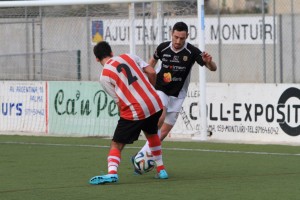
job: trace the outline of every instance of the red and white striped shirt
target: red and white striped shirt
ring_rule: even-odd
[[[109,95],[113,97],[114,101],[120,105],[120,117],[129,120],[141,120],[146,118],[154,114],[163,108],[163,105],[161,100],[155,89],[149,81],[143,70],[141,69],[149,65],[136,55],[122,54],[122,55],[113,57],[106,62],[104,66],[100,77],[100,81],[104,89]]]

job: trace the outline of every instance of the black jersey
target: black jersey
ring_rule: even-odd
[[[202,66],[206,63],[202,59],[201,53],[203,53],[196,47],[191,44],[186,42],[183,48],[177,52],[173,52],[171,40],[167,42],[164,42],[159,45],[154,53],[154,57],[157,61],[159,59],[162,61],[160,70],[157,75],[157,79],[155,89],[162,91],[169,96],[173,96],[178,97],[178,95],[183,86],[185,81],[191,70],[191,69],[195,62]]]

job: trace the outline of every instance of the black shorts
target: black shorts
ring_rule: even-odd
[[[143,120],[131,121],[133,120],[127,120],[123,118],[120,118],[117,125],[115,132],[114,131],[113,141],[125,144],[131,144],[138,139],[141,132],[142,131],[146,132],[148,134],[157,134],[158,130],[158,122],[160,117],[162,113],[162,109],[160,111]]]

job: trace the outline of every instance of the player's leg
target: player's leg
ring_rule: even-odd
[[[166,111],[165,107],[164,107],[161,117],[159,118],[158,127],[159,128],[157,132],[157,133],[160,139],[161,135],[161,131],[160,129],[163,124],[164,119],[166,115]],[[147,140],[145,144],[142,148],[141,148],[139,152],[150,152],[149,144]],[[160,123],[161,120],[161,125]]]
[[[119,121],[113,136],[109,153],[107,159],[108,173],[107,175],[95,176],[90,179],[90,184],[94,184],[93,185],[109,183],[118,181],[118,175],[117,173],[119,165],[121,161],[121,152],[125,145],[127,144],[131,144],[138,139],[139,136],[141,131],[141,128],[143,124],[141,121],[136,121],[126,120],[121,118]]]
[[[182,109],[182,105],[184,101],[184,98],[179,98],[170,96],[169,99],[169,101],[167,107],[166,114],[164,120],[164,122],[161,128],[161,141],[163,141],[168,135],[172,129],[176,122],[179,115],[180,110]]]
[[[166,138],[174,126],[177,120],[179,113],[180,112],[168,112],[166,115],[165,120],[160,130],[161,130],[161,134],[160,139],[162,141]]]
[[[125,145],[125,144],[112,141],[111,144],[110,150],[108,154],[107,160],[108,166],[108,174],[117,174],[117,172],[119,165],[121,161],[121,152]]]
[[[165,168],[162,157],[162,153],[161,142],[159,136],[156,134],[148,134],[145,132],[144,132],[148,142],[151,153],[153,156],[153,160],[154,160],[156,164],[156,168],[157,172],[156,178],[163,179],[168,179],[168,175],[165,169]]]
[[[162,113],[162,111],[153,115],[146,119],[145,120],[144,125],[142,129],[143,130],[148,142],[150,151],[153,156],[154,161],[156,162],[157,178],[163,179],[167,179],[169,177],[168,176],[163,163],[162,154],[161,142],[159,136],[157,135],[158,127],[158,121]]]
[[[156,162],[157,170],[158,172],[163,169],[164,169],[163,160],[162,162],[162,157],[161,142],[157,134],[149,134],[145,132],[146,133],[144,133],[146,137],[148,142],[149,142],[149,147],[151,152],[153,156],[154,161]]]
[[[164,105],[163,110],[161,117],[159,118],[158,125],[158,129],[160,130],[163,125],[163,124],[165,120],[165,118],[167,114],[167,107],[165,106]]]
[[[108,174],[105,175],[95,176],[90,179],[90,184],[95,185],[109,183],[117,182],[119,178],[118,177],[117,171],[120,163],[121,161],[121,152],[125,145],[125,144],[113,141],[112,140],[111,145],[107,158]]]
[[[162,126],[164,122],[167,112],[167,107],[169,102],[169,98],[166,94],[161,91],[157,91],[157,92],[159,96],[162,101],[164,108],[163,106],[163,111],[158,121],[158,129],[159,129],[157,133],[159,136],[159,137],[161,136],[161,132],[160,129]],[[150,152],[149,145],[147,141],[144,146],[141,148],[139,152]]]

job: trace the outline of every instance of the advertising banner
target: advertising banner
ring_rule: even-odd
[[[99,82],[48,82],[49,88],[49,134],[52,135],[89,136],[109,136],[113,135],[119,116],[118,109],[112,98],[104,92]]]
[[[222,17],[219,24],[218,17],[209,17],[205,18],[205,44],[218,44],[221,39],[222,44],[262,44],[264,35],[265,37],[264,44],[273,44],[276,40],[276,30],[274,26],[273,16],[265,16],[264,26],[261,16],[249,16],[245,17],[241,16],[237,16],[233,17]],[[130,35],[131,23],[129,19],[118,19],[96,18],[91,20],[91,43],[94,45],[103,40],[107,41],[113,45],[130,45]],[[142,19],[135,19],[135,43],[141,46],[144,42],[151,45],[155,44],[157,45],[159,40],[158,37],[159,32],[158,29],[160,28],[162,33],[163,41],[171,40],[171,33],[173,25],[179,20],[177,19],[169,18],[165,18],[163,27],[158,27],[159,23],[150,19],[145,19],[145,27]],[[198,17],[192,18],[183,18],[184,22],[188,25],[189,33],[188,41],[193,44],[197,44],[199,43]],[[277,19],[275,19],[275,26],[277,23]]]
[[[0,82],[0,131],[4,133],[15,132],[20,134],[43,135],[82,136],[112,136],[119,118],[118,108],[111,97],[106,94],[98,82],[25,82],[19,81],[13,82]],[[296,84],[240,84],[208,83],[206,91],[206,102],[208,129],[213,133],[207,140],[212,140],[249,143],[292,144],[300,144],[300,86]],[[201,123],[199,106],[200,92],[198,83],[191,83],[177,121],[169,137],[186,138],[200,133]]]
[[[38,132],[45,133],[46,131],[46,86],[45,82],[28,82],[7,81],[3,82],[0,82],[0,131],[33,132]]]
[[[210,139],[251,142],[279,142],[300,143],[300,86],[296,84],[235,84],[207,83],[207,112],[208,128],[213,134]],[[182,111],[179,116],[178,120],[173,129],[173,134],[180,133],[182,134],[199,133],[200,128],[199,107],[199,85],[191,82],[187,97],[183,105]]]

